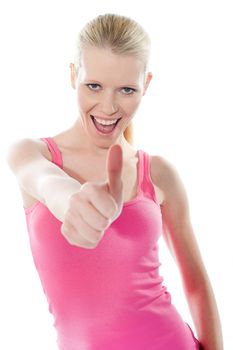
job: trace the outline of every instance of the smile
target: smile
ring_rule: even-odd
[[[106,121],[95,117],[91,115],[92,120],[95,127],[97,131],[103,135],[108,135],[112,134],[117,125],[121,118],[112,120],[108,120]],[[101,120],[101,124],[100,122]]]

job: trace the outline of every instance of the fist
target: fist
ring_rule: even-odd
[[[95,248],[103,237],[104,233],[111,223],[118,218],[121,213],[123,206],[123,185],[121,177],[122,175],[123,157],[121,145],[112,145],[108,151],[106,168],[107,172],[107,180],[104,182],[87,182],[82,185],[78,191],[68,198],[68,208],[65,214],[64,220],[61,228],[61,232],[70,244],[89,249]]]

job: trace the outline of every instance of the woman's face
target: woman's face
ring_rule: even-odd
[[[145,93],[152,76],[150,72],[145,80],[142,62],[133,56],[126,56],[113,54],[110,49],[101,49],[92,47],[83,49],[82,53],[81,64],[77,73],[77,76],[71,75],[72,79],[72,85],[77,91],[77,100],[82,124],[87,133],[91,138],[100,139],[111,142],[120,138],[133,117],[139,106],[142,97]],[[99,119],[103,119],[111,121],[121,118],[111,133],[102,134],[97,129],[94,122],[93,116]]]

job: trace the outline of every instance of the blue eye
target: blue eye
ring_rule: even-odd
[[[133,94],[136,90],[132,88],[126,87],[125,88],[124,86],[123,91],[124,89],[127,90],[125,89],[130,90],[132,91],[130,93],[126,93],[126,95],[128,95]]]
[[[90,87],[93,86],[91,87],[96,86],[101,86],[98,84],[87,84],[87,88],[88,87],[92,90],[97,91],[97,89],[93,88]]]
[[[99,91],[98,87],[100,87],[100,85],[99,84],[89,83],[91,84],[86,84],[86,85],[90,90],[95,91]],[[135,91],[136,93],[136,90],[132,88],[126,87],[125,87],[121,89],[126,91],[126,93],[124,92],[125,95],[132,95]]]

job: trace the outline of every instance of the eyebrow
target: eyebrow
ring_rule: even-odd
[[[119,86],[126,87],[134,87],[138,89],[141,88],[136,84],[122,84]],[[89,79],[85,79],[84,82],[91,82],[102,85],[102,83],[96,80]]]

